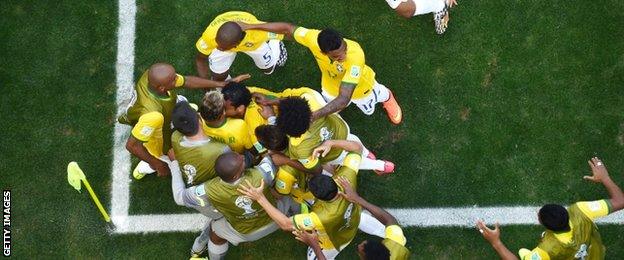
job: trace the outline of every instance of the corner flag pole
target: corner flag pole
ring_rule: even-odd
[[[92,199],[98,208],[104,219],[108,223],[110,223],[110,218],[100,202],[97,196],[91,187],[83,172],[80,168],[76,162],[70,162],[67,168],[68,180],[69,184],[75,188],[79,193],[81,189],[81,181],[85,185]]]

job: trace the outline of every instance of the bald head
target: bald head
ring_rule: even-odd
[[[228,50],[233,48],[237,46],[241,42],[245,35],[245,33],[242,29],[237,23],[233,22],[227,22],[223,24],[220,27],[217,32],[216,41],[220,50]]]
[[[244,170],[244,161],[243,156],[239,154],[234,152],[228,152],[220,155],[217,159],[215,165],[215,170],[217,174],[223,181],[230,182],[234,182],[240,177],[240,173]]]
[[[152,65],[149,69],[148,76],[148,81],[150,85],[160,91],[167,91],[175,87],[176,72],[172,65],[165,63],[157,63]]]

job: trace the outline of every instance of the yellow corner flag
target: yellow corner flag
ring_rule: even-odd
[[[87,180],[85,175],[76,162],[70,162],[67,167],[67,176],[69,184],[75,189],[80,192],[81,190],[81,182],[83,182],[89,193],[92,199],[98,208],[103,217],[106,222],[110,223],[110,218],[104,209],[96,195],[92,189],[88,181]]]

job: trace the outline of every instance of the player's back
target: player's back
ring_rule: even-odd
[[[234,151],[238,153],[243,153],[246,149],[250,149],[252,146],[251,139],[249,135],[248,127],[244,120],[240,119],[230,118],[226,118],[222,125],[215,127],[208,126],[203,120],[201,125],[203,130],[206,135],[218,141],[227,145]]]
[[[136,84],[133,92],[132,97],[125,114],[119,118],[119,122],[122,123],[132,125],[136,124],[140,116],[149,112],[160,112],[165,118],[165,122],[170,122],[170,116],[176,103],[177,96],[175,92],[171,91],[170,90],[167,97],[158,96],[149,90],[148,71],[145,71]]]
[[[605,249],[596,226],[593,221],[580,210],[577,204],[573,204],[568,208],[570,227],[571,225],[571,236],[566,237],[548,230],[544,232],[542,239],[538,246],[541,249],[547,252],[551,259],[585,259],[589,260],[596,259],[604,259],[605,255]]]
[[[255,187],[259,186],[260,182],[264,181],[262,172],[255,168],[245,169],[245,172],[236,183],[227,183],[218,177],[208,181],[206,185],[206,192],[211,203],[226,219],[235,230],[243,234],[248,234],[272,222],[273,221],[262,207],[256,202],[247,197],[242,195],[237,191],[239,184],[248,181]],[[269,189],[267,184],[264,193],[271,204],[275,205],[275,201]]]
[[[339,140],[346,140],[349,133],[349,129],[346,123],[338,114],[332,114],[325,117],[315,120],[307,131],[301,137],[290,137],[289,140],[288,152],[290,157],[301,160],[307,160],[312,154],[313,150],[323,142],[330,139]],[[342,149],[336,148],[332,148],[326,156],[319,158],[320,163],[323,164],[338,158],[342,151]],[[308,162],[301,162],[305,164]]]
[[[172,142],[172,147],[174,151],[176,159],[179,163],[183,178],[187,186],[197,185],[216,177],[216,174],[214,166],[218,156],[230,150],[228,146],[222,143],[209,138],[202,140],[189,140],[184,135],[177,131],[174,131],[171,138]]]

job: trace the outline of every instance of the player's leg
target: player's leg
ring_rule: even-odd
[[[208,244],[210,240],[211,226],[211,221],[208,221],[205,225],[201,232],[199,236],[195,238],[194,242],[191,249],[191,258],[197,258],[204,254],[208,248]]]
[[[368,214],[363,211],[360,214],[360,222],[358,226],[358,229],[368,234],[377,236],[381,238],[385,238],[385,227],[380,221]]]
[[[363,145],[362,159],[360,164],[359,169],[364,170],[373,170],[376,174],[381,175],[386,175],[394,172],[395,166],[393,162],[385,160],[378,160],[374,154],[367,149],[361,140],[357,136],[353,134],[349,134],[346,140],[355,141]]]
[[[386,0],[390,7],[396,11],[399,15],[405,18],[410,18],[414,15],[416,7],[415,3],[411,0]]]
[[[256,66],[263,71],[264,74],[268,75],[272,74],[276,67],[281,67],[285,64],[287,57],[287,52],[285,46],[283,42],[279,40],[270,40],[260,45],[256,50],[245,52],[248,55],[253,59]]]
[[[218,221],[225,221],[223,217],[222,219],[215,221],[214,220],[210,226],[210,229],[208,245],[208,251],[209,259],[213,260],[217,260],[224,259],[229,247],[227,240],[219,236],[215,231],[215,226]]]
[[[208,58],[210,71],[211,71],[212,80],[223,81],[230,77],[229,76],[229,70],[236,57],[236,52],[221,51],[215,48],[211,53]]]
[[[350,100],[365,114],[369,115],[373,114],[375,110],[375,105],[381,102],[385,110],[390,121],[394,124],[400,124],[402,120],[402,111],[398,103],[394,97],[391,91],[385,86],[379,83],[375,79],[371,93],[367,96],[363,98]]]

